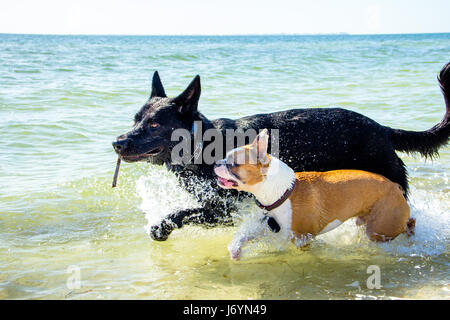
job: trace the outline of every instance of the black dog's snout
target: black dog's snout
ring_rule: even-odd
[[[129,140],[127,139],[123,139],[121,140],[117,140],[113,142],[112,143],[114,150],[118,153],[119,153],[127,148]]]

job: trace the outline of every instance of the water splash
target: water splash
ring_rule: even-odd
[[[179,186],[176,176],[164,168],[152,167],[146,176],[141,176],[136,183],[136,190],[142,200],[140,208],[145,214],[145,217],[148,223],[145,229],[148,234],[152,225],[156,224],[169,214],[178,210],[189,208],[194,208],[199,206],[198,202],[187,192]]]
[[[436,193],[412,187],[410,199],[411,214],[416,220],[416,234],[412,237],[401,235],[389,243],[374,243],[367,239],[364,227],[357,227],[353,219],[346,222],[337,229],[317,237],[311,242],[310,250],[325,250],[333,255],[341,255],[357,249],[363,252],[393,255],[398,256],[438,256],[448,251],[448,245],[450,238],[450,221],[446,215],[448,209],[449,199],[445,194],[439,198]],[[136,185],[137,191],[142,199],[140,208],[144,211],[147,222],[146,231],[149,232],[150,226],[157,223],[170,213],[180,209],[197,207],[201,205],[188,193],[180,187],[174,174],[162,169],[150,170],[146,176],[139,178]],[[241,253],[246,258],[289,250],[292,246],[283,233],[273,233],[268,228],[263,237],[257,241],[248,244]],[[250,233],[259,227],[262,215],[261,211],[250,198],[239,203],[239,210],[233,214],[233,219],[238,228],[233,231],[239,234]],[[186,230],[185,238],[192,236],[192,230]],[[200,236],[196,231],[194,236]]]
[[[388,243],[378,244],[387,252],[399,255],[414,256],[437,256],[447,252],[450,238],[450,221],[448,217],[449,199],[448,193],[441,198],[437,194],[425,190],[412,187],[409,204],[411,209],[411,216],[416,219],[416,224],[415,235],[409,238],[403,235],[390,244]]]

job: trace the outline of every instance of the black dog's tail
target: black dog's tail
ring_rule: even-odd
[[[391,129],[391,136],[393,144],[395,150],[407,152],[407,153],[418,152],[428,158],[432,158],[438,155],[439,148],[448,144],[450,135],[450,63],[447,63],[442,69],[439,74],[438,79],[445,101],[446,107],[446,112],[444,117],[441,122],[430,129],[422,132],[401,130],[402,129]]]

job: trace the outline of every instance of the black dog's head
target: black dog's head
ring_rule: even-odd
[[[200,81],[198,74],[189,85],[185,91],[175,98],[168,98],[166,95],[157,71],[153,76],[152,85],[152,91],[149,99],[135,116],[133,128],[128,132],[117,137],[113,144],[114,150],[124,161],[131,162],[146,160],[155,164],[162,164],[170,160],[170,151],[177,142],[171,140],[173,131],[180,128],[190,130],[198,113],[197,108],[201,90]]]

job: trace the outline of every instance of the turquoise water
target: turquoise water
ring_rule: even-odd
[[[388,245],[375,245],[366,240],[362,231],[349,223],[320,238],[305,252],[290,247],[280,251],[274,239],[249,249],[240,263],[230,261],[226,247],[236,229],[222,227],[208,230],[198,227],[188,227],[175,231],[167,242],[154,242],[147,236],[145,227],[175,209],[196,204],[177,184],[174,176],[163,168],[143,163],[122,165],[117,189],[110,188],[116,159],[111,146],[112,139],[130,128],[134,114],[149,96],[151,75],[158,70],[168,95],[173,96],[181,92],[197,73],[202,78],[202,93],[199,108],[208,118],[225,117],[235,118],[255,113],[276,111],[297,107],[321,107],[338,106],[362,113],[385,125],[412,130],[426,130],[441,120],[446,109],[435,77],[441,67],[450,60],[450,34],[423,35],[333,36],[140,37],[124,36],[64,36],[0,35],[0,273],[0,299],[49,298],[63,299],[140,298],[164,299],[189,298],[268,298],[272,299],[347,298],[450,298],[449,242],[450,236],[450,186],[449,182],[450,148],[441,149],[441,156],[433,162],[401,154],[410,173],[412,214],[417,220],[417,235],[412,239],[400,238]],[[376,290],[366,288],[368,265],[380,265],[383,288]],[[80,269],[81,288],[73,288],[67,285],[70,265]],[[241,211],[244,226],[257,209],[252,203],[245,203]]]

